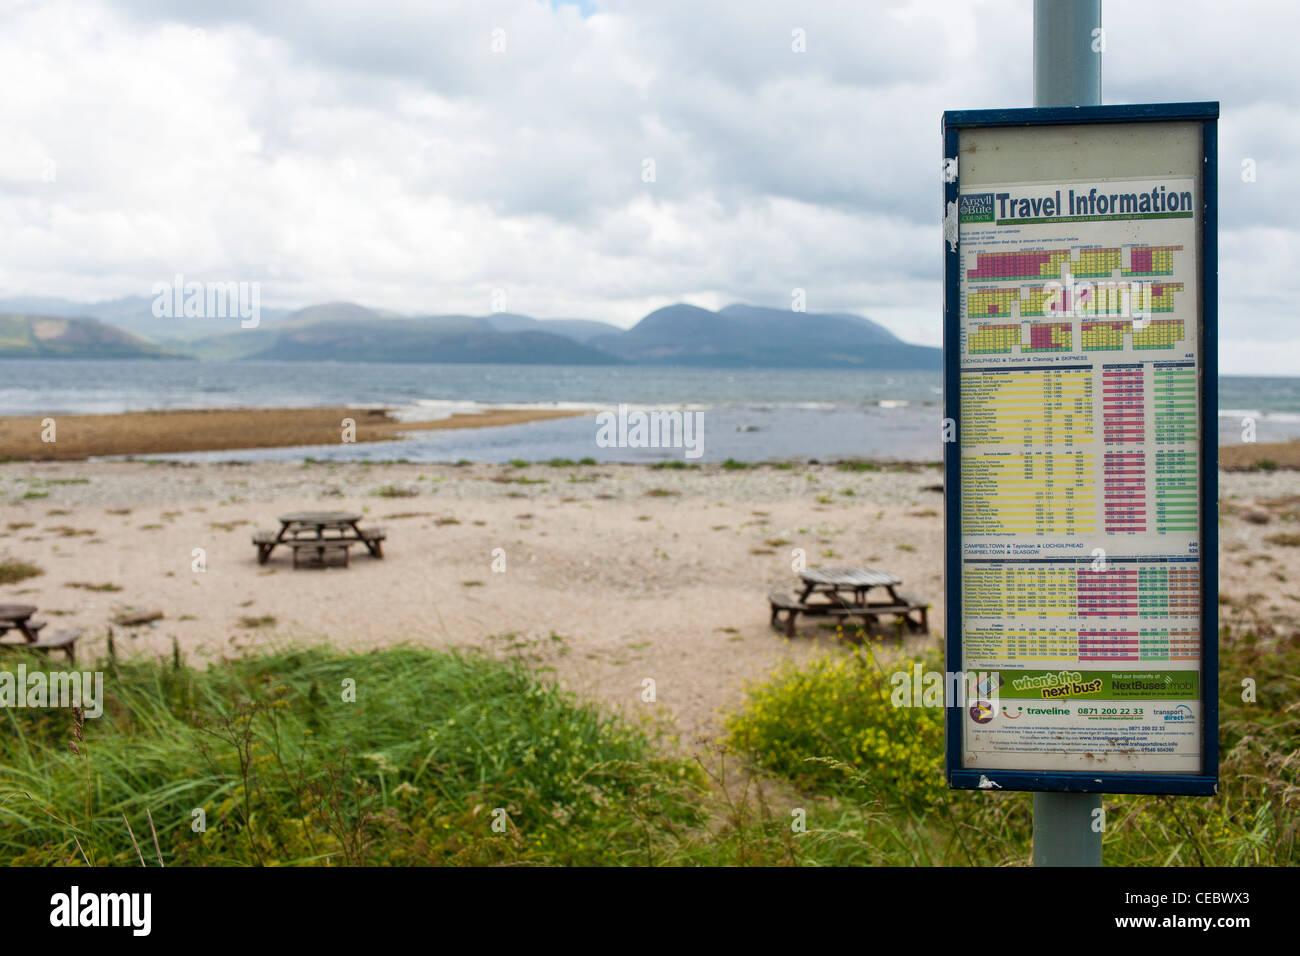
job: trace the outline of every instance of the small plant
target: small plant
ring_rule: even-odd
[[[725,470],[746,470],[755,467],[749,463],[741,461],[732,458],[728,458],[721,463],[721,467]]]
[[[16,559],[6,559],[0,562],[0,585],[13,584],[29,578],[38,576],[44,573],[42,569],[35,565],[25,561]]]
[[[835,761],[863,774],[891,804],[921,808],[938,799],[943,793],[943,708],[893,706],[890,675],[867,648],[848,655],[825,656],[805,662],[786,661],[765,680],[750,686],[744,708],[726,721],[730,744],[768,769],[823,792],[849,794],[856,786]],[[910,673],[914,662],[925,671],[942,670],[937,653],[921,660],[892,664],[889,669]]]
[[[372,496],[387,498],[407,498],[414,497],[419,495],[419,489],[407,488],[389,484],[381,487],[372,492]]]
[[[278,620],[272,615],[264,615],[256,616],[250,615],[240,616],[238,624],[239,627],[247,629],[254,629],[274,626]]]

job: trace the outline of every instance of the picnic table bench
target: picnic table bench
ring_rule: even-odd
[[[382,559],[386,530],[378,527],[363,529],[358,525],[363,515],[344,512],[298,512],[279,516],[280,531],[255,531],[251,538],[257,550],[259,564],[266,564],[276,546],[285,545],[293,551],[293,567],[298,568],[302,556],[315,557],[322,566],[328,555],[341,555],[346,568],[352,544],[363,544],[372,557]]]
[[[22,642],[0,640],[0,647],[14,647],[47,652],[58,650],[66,654],[70,662],[75,662],[76,644],[82,632],[78,629],[58,629],[42,639],[39,632],[46,626],[46,622],[32,621],[31,617],[38,611],[34,605],[4,604],[0,606],[0,639],[11,630],[18,630],[24,639]]]
[[[784,630],[787,637],[794,637],[796,619],[799,614],[843,618],[861,617],[865,626],[879,625],[884,617],[893,617],[900,633],[905,628],[920,633],[928,633],[928,602],[896,590],[903,581],[895,575],[865,567],[808,568],[800,573],[802,591],[798,594],[777,591],[769,594],[771,626]],[[869,593],[873,588],[883,588],[889,596],[887,600],[870,600]]]

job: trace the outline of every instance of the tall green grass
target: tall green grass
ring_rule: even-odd
[[[0,860],[23,864],[79,863],[140,865],[123,814],[149,862],[154,858],[148,811],[166,864],[347,864],[652,862],[662,832],[701,820],[694,794],[698,774],[685,762],[658,757],[648,736],[537,681],[518,665],[450,653],[398,648],[353,656],[316,648],[246,657],[200,670],[151,660],[110,665],[105,677],[106,713],[83,726],[69,710],[0,711]],[[344,699],[346,681],[355,681],[355,703]],[[197,833],[197,810],[206,817],[206,830]]]
[[[176,659],[105,662],[106,713],[92,721],[65,710],[0,710],[0,864],[154,865],[159,853],[167,865],[502,864],[567,865],[914,865],[1023,864],[1031,854],[1031,794],[949,792],[941,785],[941,708],[889,708],[885,674],[864,654],[782,665],[771,678],[757,683],[729,724],[728,746],[704,758],[678,758],[653,731],[605,714],[538,680],[521,663],[406,647],[350,655],[318,647],[245,656],[198,670]],[[1258,620],[1234,620],[1221,636],[1221,789],[1214,798],[1106,796],[1105,862],[1166,866],[1296,863],[1300,762],[1300,721],[1294,703],[1300,675],[1300,638],[1275,633]],[[1255,701],[1242,700],[1245,678],[1254,681]]]

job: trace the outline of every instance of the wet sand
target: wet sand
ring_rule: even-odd
[[[116,414],[52,416],[55,442],[44,441],[49,418],[34,416],[0,418],[0,459],[31,461],[72,460],[119,455],[145,457],[156,454],[332,444],[344,441],[344,420],[355,422],[355,442],[392,441],[403,432],[510,425],[582,414],[578,411],[546,409],[492,409],[479,414],[459,414],[433,421],[398,421],[389,409],[335,407],[249,408],[136,412]]]

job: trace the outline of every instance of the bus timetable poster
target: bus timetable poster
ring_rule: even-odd
[[[997,687],[963,706],[962,767],[1103,773],[1198,773],[1202,767],[1200,448],[1198,237],[1200,198],[1193,178],[1167,178],[987,184],[959,190],[960,320],[960,540],[963,670],[997,673]]]

